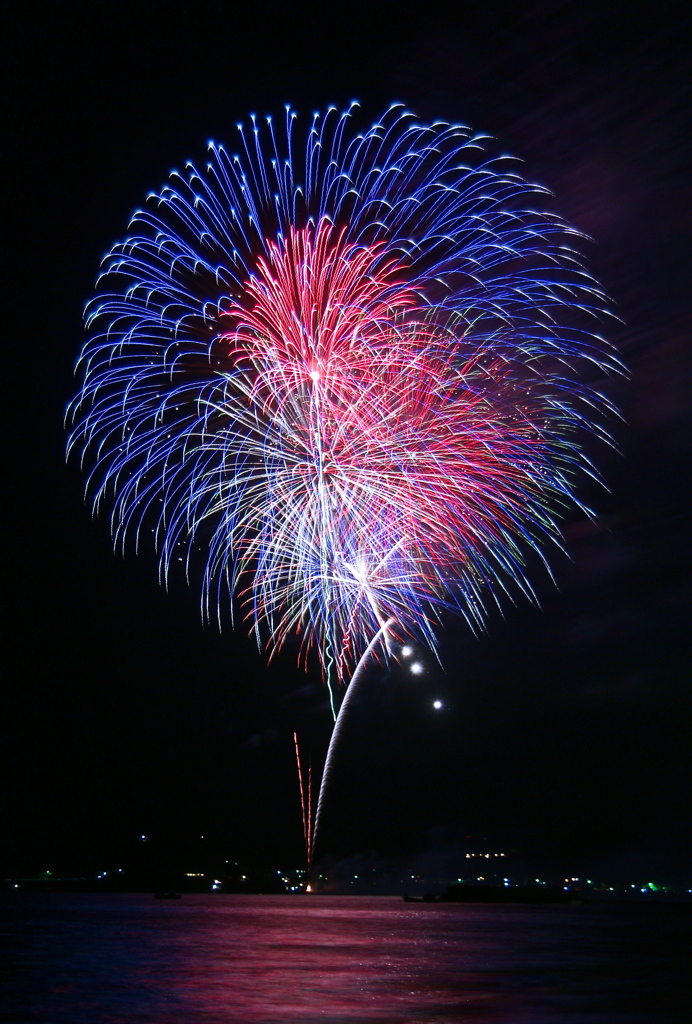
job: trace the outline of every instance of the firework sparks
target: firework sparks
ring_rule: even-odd
[[[86,322],[90,335],[81,358],[82,388],[71,409],[70,451],[80,448],[90,464],[88,488],[96,508],[110,502],[116,545],[152,532],[165,581],[179,561],[192,573],[196,548],[204,549],[203,614],[219,615],[234,591],[261,641],[274,651],[293,633],[302,636],[302,661],[316,648],[327,679],[344,679],[383,623],[393,618],[400,633],[434,645],[434,621],[441,608],[456,608],[475,630],[483,625],[485,603],[517,588],[532,597],[523,569],[525,552],[560,542],[559,513],[574,501],[575,469],[594,473],[579,447],[579,431],[603,432],[609,404],[585,382],[620,365],[595,330],[606,301],[574,249],[577,232],[540,206],[544,190],[518,177],[507,158],[491,161],[484,154],[485,139],[458,125],[422,123],[399,106],[366,131],[353,131],[356,107],[315,116],[300,146],[295,114],[287,109],[284,129],[276,129],[271,118],[239,128],[238,154],[211,143],[209,161],[202,171],[190,164],[133,216],[130,236],[108,254]]]
[[[79,363],[82,387],[68,413],[72,426],[67,452],[81,451],[95,509],[108,503],[116,546],[153,534],[164,582],[180,562],[190,578],[202,557],[202,614],[220,619],[235,595],[259,641],[273,653],[293,634],[301,637],[301,662],[317,651],[336,715],[333,684],[353,675],[329,744],[313,829],[311,768],[305,780],[298,742],[294,735],[307,857],[310,862],[344,713],[369,659],[381,649],[408,660],[416,640],[435,647],[434,624],[444,608],[459,611],[474,631],[483,627],[488,601],[534,593],[524,571],[526,554],[560,544],[559,516],[576,503],[578,471],[596,475],[579,443],[584,431],[608,440],[604,425],[613,409],[589,383],[622,367],[597,330],[608,308],[604,294],[583,268],[576,231],[545,209],[545,190],[518,176],[509,158],[488,159],[485,139],[460,125],[422,123],[398,105],[366,131],[355,131],[356,104],[346,111],[315,115],[300,145],[296,115],[287,107],[285,125],[238,125],[238,154],[212,143],[205,169],[190,164],[133,216],[130,235],[106,256],[96,297],[86,311],[89,336]]]
[[[82,387],[69,412],[73,424],[67,451],[82,450],[95,509],[109,503],[115,544],[153,534],[164,582],[180,562],[191,576],[202,550],[202,614],[220,618],[235,594],[259,641],[275,652],[293,635],[301,637],[301,662],[316,649],[337,715],[333,687],[354,672],[331,738],[313,826],[311,768],[306,782],[295,739],[307,858],[311,859],[345,711],[377,648],[409,658],[408,637],[435,647],[435,621],[444,608],[459,611],[474,631],[482,628],[488,601],[533,591],[524,571],[526,553],[560,545],[559,515],[576,503],[577,470],[596,475],[579,444],[584,431],[609,439],[603,425],[613,409],[588,383],[621,367],[596,327],[608,308],[603,293],[582,267],[577,232],[543,207],[545,190],[518,177],[508,159],[488,160],[484,138],[459,125],[423,124],[398,106],[365,132],[352,131],[356,108],[314,116],[302,146],[296,142],[296,115],[287,109],[284,130],[276,131],[272,119],[240,129],[238,155],[213,144],[203,171],[190,164],[133,216],[130,236],[108,254],[86,322],[90,334],[81,358]]]

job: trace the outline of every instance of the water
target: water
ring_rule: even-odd
[[[690,906],[680,905],[493,906],[405,904],[397,898],[321,897],[184,896],[180,901],[164,902],[145,895],[25,894],[1,896],[4,973],[0,983],[2,1024],[225,1024],[232,1021],[247,1024],[447,1024],[457,1021],[473,1024],[687,1024],[692,1020]]]

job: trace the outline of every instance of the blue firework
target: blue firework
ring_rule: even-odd
[[[235,150],[211,143],[206,166],[188,165],[132,217],[128,236],[107,254],[86,319],[88,338],[77,367],[83,384],[70,409],[69,451],[80,451],[88,469],[87,491],[96,509],[109,505],[115,545],[154,539],[164,581],[179,562],[188,570],[201,558],[203,613],[218,616],[234,592],[261,640],[274,650],[293,632],[318,651],[325,672],[341,676],[385,622],[434,644],[433,624],[440,608],[453,607],[476,629],[482,627],[488,597],[498,600],[515,588],[533,595],[524,570],[525,551],[560,542],[559,518],[574,503],[577,472],[595,473],[579,444],[584,429],[605,439],[610,404],[591,384],[621,366],[598,330],[609,305],[601,289],[584,268],[578,232],[546,208],[546,190],[517,175],[514,160],[488,156],[488,139],[454,123],[425,124],[398,105],[365,131],[356,130],[356,105],[342,112],[332,108],[302,127],[289,107],[278,126],[271,117],[239,126]]]

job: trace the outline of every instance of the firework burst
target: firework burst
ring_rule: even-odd
[[[484,138],[459,125],[422,123],[398,106],[369,129],[357,133],[353,108],[316,115],[302,135],[290,109],[279,131],[271,119],[239,127],[237,154],[213,144],[204,169],[190,164],[133,216],[129,236],[109,252],[87,317],[88,339],[79,363],[83,384],[71,408],[70,451],[80,449],[89,466],[88,489],[96,508],[109,503],[116,545],[153,533],[165,581],[179,559],[191,572],[200,548],[204,550],[203,614],[216,617],[234,593],[262,643],[275,651],[294,633],[302,638],[301,660],[316,649],[327,678],[343,679],[384,624],[434,645],[434,621],[445,607],[458,610],[475,630],[483,626],[486,603],[517,591],[533,596],[524,571],[525,553],[560,543],[559,518],[574,502],[578,470],[594,473],[579,444],[584,430],[604,437],[609,404],[589,384],[620,365],[596,330],[608,304],[574,248],[579,234],[543,207],[545,190],[516,175],[512,160],[487,158]]]

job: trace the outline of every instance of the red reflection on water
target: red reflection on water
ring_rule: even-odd
[[[396,898],[297,896],[293,897],[187,896],[169,905],[146,896],[59,896],[22,899],[15,903],[16,921],[9,930],[18,941],[14,979],[8,990],[7,1020],[58,1024],[304,1024],[446,1024],[458,1020],[474,1024],[658,1024],[679,1021],[674,1003],[677,980],[659,954],[666,945],[680,949],[681,924],[669,907],[656,907],[659,916],[642,919],[643,908],[604,906],[494,906],[405,904]]]

